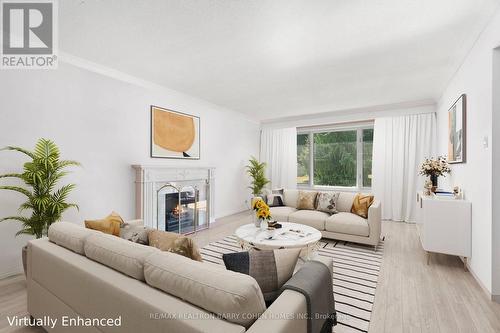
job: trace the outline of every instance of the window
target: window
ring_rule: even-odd
[[[371,184],[373,129],[372,125],[365,125],[349,128],[300,130],[297,136],[297,184],[304,186],[328,186],[337,187],[370,188]]]
[[[298,134],[297,139],[297,184],[309,184],[309,166],[310,162],[309,135],[307,134]]]

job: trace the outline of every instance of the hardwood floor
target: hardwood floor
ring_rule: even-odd
[[[500,332],[500,304],[490,301],[470,273],[464,271],[462,262],[455,257],[433,254],[430,261],[430,265],[426,265],[426,253],[421,249],[414,224],[384,222],[382,228],[385,241],[384,258],[379,278],[371,321],[370,332],[388,332],[392,333],[405,332],[481,332]],[[44,330],[32,328],[15,328],[9,327],[6,316],[26,315],[26,283],[23,274],[0,280],[0,333],[42,332]],[[238,226],[250,222],[252,217],[247,213],[243,213],[218,220],[209,230],[201,231],[192,236],[200,247],[233,233]]]

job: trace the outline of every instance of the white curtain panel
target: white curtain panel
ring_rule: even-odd
[[[411,222],[415,222],[416,202],[416,192],[422,188],[425,178],[418,175],[421,164],[425,158],[434,156],[436,141],[436,117],[434,113],[381,118],[375,120],[374,131],[372,175],[372,188],[374,195],[382,202],[382,218],[388,220]]]
[[[269,188],[296,188],[297,166],[297,133],[296,128],[284,128],[282,129],[263,129],[261,133],[261,138],[260,161],[267,163],[266,174],[267,178],[271,181]]]

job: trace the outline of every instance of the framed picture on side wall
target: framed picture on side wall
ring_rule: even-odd
[[[186,114],[170,110],[155,106],[151,106],[151,157],[156,158],[198,159],[200,159],[200,118],[196,116]]]
[[[448,163],[466,163],[466,95],[463,93],[448,111]]]

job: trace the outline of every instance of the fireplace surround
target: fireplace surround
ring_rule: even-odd
[[[135,177],[136,218],[143,220],[146,227],[185,234],[208,228],[213,217],[213,208],[215,168],[204,167],[194,168],[179,168],[156,166],[134,165]]]

